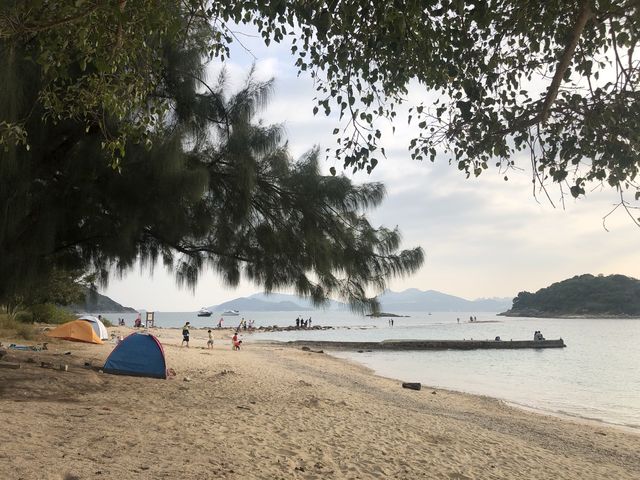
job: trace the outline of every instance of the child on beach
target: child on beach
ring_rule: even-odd
[[[212,331],[210,328],[208,331],[208,337],[207,348],[213,348],[213,338]]]
[[[182,330],[183,340],[181,344],[182,347],[186,342],[186,346],[188,349],[189,345],[189,338],[190,334],[189,330],[190,322],[186,322]]]
[[[238,335],[237,332],[233,334],[232,341],[232,349],[235,350],[240,350],[240,347],[242,343],[242,341],[238,339]]]

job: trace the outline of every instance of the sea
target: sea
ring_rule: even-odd
[[[362,364],[380,375],[401,381],[420,382],[427,386],[495,397],[517,406],[538,411],[617,425],[640,433],[640,319],[598,319],[514,318],[498,316],[494,313],[460,312],[394,312],[404,316],[394,318],[393,327],[387,317],[371,318],[344,311],[318,311],[293,312],[245,312],[238,316],[223,316],[225,328],[237,326],[241,319],[254,320],[256,326],[294,326],[296,317],[312,318],[312,325],[331,326],[331,330],[303,330],[245,335],[244,342],[306,340],[363,341],[380,341],[388,339],[493,339],[497,336],[506,341],[532,339],[534,332],[540,330],[546,339],[562,338],[567,346],[561,349],[486,350],[459,351],[339,352],[330,354]],[[155,324],[160,327],[181,327],[187,320],[196,328],[216,327],[221,312],[209,317],[197,317],[195,312],[155,312]],[[136,314],[102,314],[115,323],[121,316],[131,326]],[[478,320],[470,323],[470,317]]]

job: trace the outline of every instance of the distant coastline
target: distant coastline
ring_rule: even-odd
[[[514,317],[543,318],[572,319],[610,319],[614,320],[619,319],[640,319],[640,315],[636,315],[613,313],[587,313],[581,314],[571,313],[551,312],[536,310],[522,310],[514,311],[510,310],[496,314],[497,316]]]
[[[379,313],[373,313],[365,315],[368,317],[372,317],[376,318],[381,317],[385,317],[404,318],[408,318],[411,316],[407,315],[403,315],[391,313],[381,312]]]

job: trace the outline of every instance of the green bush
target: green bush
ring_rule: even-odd
[[[113,327],[114,325],[112,322],[105,317],[103,316],[101,319],[101,320],[105,327]]]
[[[61,308],[49,303],[42,304],[34,305],[29,308],[33,316],[33,322],[56,324],[61,324],[75,319],[75,316],[69,312]]]
[[[15,320],[20,323],[33,323],[33,314],[30,312],[24,311],[20,311],[22,312],[18,312],[15,316]]]

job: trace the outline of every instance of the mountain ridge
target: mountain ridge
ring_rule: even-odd
[[[382,310],[390,312],[398,311],[435,312],[447,311],[474,312],[496,312],[503,311],[511,305],[511,298],[482,298],[474,300],[469,300],[434,290],[423,291],[416,288],[410,288],[399,292],[386,290],[378,296]],[[260,292],[246,297],[239,297],[208,308],[213,311],[227,310],[264,311],[310,311],[320,307],[315,307],[309,298],[303,298],[290,294]],[[348,304],[329,299],[326,310],[348,310]]]

